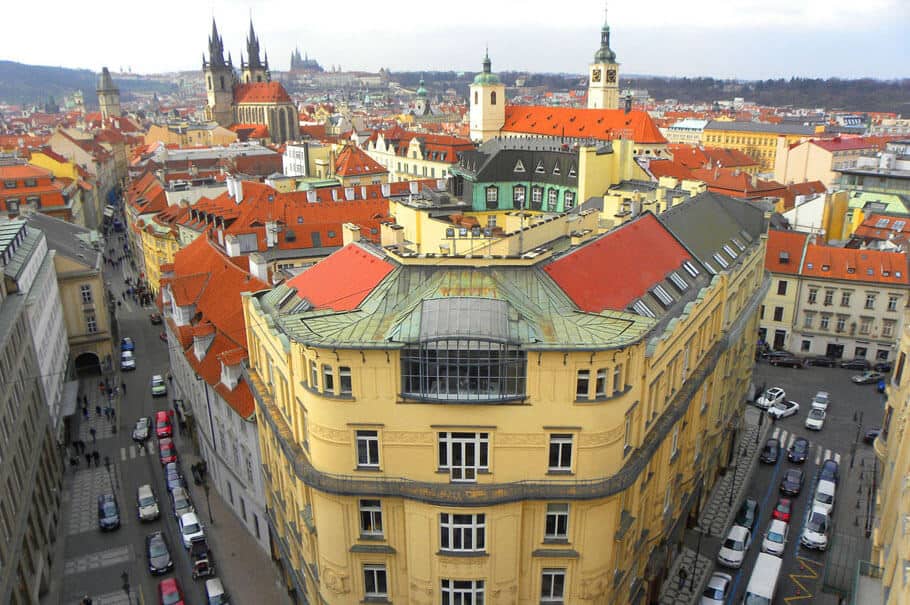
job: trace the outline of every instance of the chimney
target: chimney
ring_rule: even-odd
[[[279,229],[276,221],[270,220],[271,221],[266,221],[265,226],[266,242],[267,248],[273,248],[278,242],[278,233]]]
[[[632,97],[631,93],[627,93],[624,104],[624,112],[628,114],[629,113],[631,112],[632,108]]]
[[[342,225],[343,245],[345,246],[353,242],[359,242],[361,237],[360,232],[360,227],[352,223],[345,223]]]
[[[243,197],[242,179],[236,179],[235,184],[235,199],[237,204],[239,204],[243,201]]]

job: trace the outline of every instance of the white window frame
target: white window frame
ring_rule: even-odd
[[[325,392],[334,393],[334,368],[330,365],[324,364],[322,365],[323,385],[323,389]]]
[[[310,372],[310,387],[315,390],[318,390],[319,386],[319,372],[318,363],[314,360],[309,360]]]
[[[360,537],[367,537],[371,538],[384,537],[384,531],[381,499],[361,499],[358,502]],[[364,520],[368,520],[367,524]]]
[[[371,598],[379,598],[388,596],[388,582],[387,571],[385,565],[379,564],[367,564],[363,566],[364,582],[364,596]],[[373,590],[370,589],[369,577],[372,577]],[[380,589],[384,584],[385,590]]]
[[[485,432],[478,433],[457,431],[439,433],[438,461],[439,469],[449,471],[451,482],[475,482],[477,473],[489,470],[489,433]],[[453,464],[457,456],[461,459],[462,464],[458,465]],[[468,458],[473,458],[473,463],[468,463]]]
[[[548,503],[547,506],[545,520],[545,540],[568,540],[568,529],[570,514],[570,503]]]
[[[441,601],[442,605],[482,605],[485,601],[485,584],[484,580],[442,579],[440,584],[441,586]]]
[[[866,299],[864,309],[874,309],[876,301],[876,294],[872,293],[866,293]]]
[[[616,394],[623,392],[625,389],[625,384],[623,368],[623,364],[615,364],[613,371],[613,393]]]
[[[889,295],[889,299],[888,303],[887,310],[892,312],[897,311],[897,306],[899,301],[899,297],[894,295]]]
[[[347,366],[339,366],[339,394],[348,396],[352,395],[352,381],[351,368]]]
[[[556,433],[550,435],[548,454],[548,469],[552,472],[563,472],[572,470],[574,437],[571,433]],[[552,465],[554,450],[556,453],[556,465]],[[568,462],[563,458],[568,457]]]
[[[590,387],[590,370],[583,369],[577,371],[576,384],[576,398],[581,399],[588,399]]]
[[[596,371],[595,388],[595,397],[607,397],[607,373],[606,368],[601,368]]]
[[[379,460],[379,438],[377,430],[356,430],[356,444],[357,468],[379,468],[380,464]],[[362,462],[361,455],[361,447],[366,448],[362,451],[366,454],[366,460]],[[373,459],[375,454],[375,461]]]
[[[93,294],[91,284],[81,284],[80,287],[80,293],[83,304],[89,304],[93,303]]]
[[[540,602],[560,604],[565,602],[566,569],[543,569],[541,575],[541,591]]]
[[[94,313],[90,313],[85,315],[86,324],[86,328],[88,333],[93,334],[98,332],[97,323],[96,317]]]
[[[486,552],[486,519],[484,513],[467,514],[459,513],[440,513],[439,520],[440,534],[440,542],[439,547],[441,552]],[[456,543],[461,543],[457,547]]]

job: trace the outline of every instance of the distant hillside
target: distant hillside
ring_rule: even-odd
[[[97,107],[97,97],[95,92],[98,74],[86,69],[73,69],[58,67],[28,65],[9,61],[0,61],[0,102],[14,104],[43,104],[51,95],[60,103],[65,96],[81,89],[86,103],[90,107]],[[123,100],[128,99],[130,92],[165,92],[173,89],[173,87],[156,81],[118,80],[114,77],[114,82],[119,86]]]

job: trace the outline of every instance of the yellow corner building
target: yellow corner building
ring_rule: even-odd
[[[370,601],[416,604],[646,603],[656,596],[688,519],[696,518],[716,479],[729,460],[750,379],[759,305],[768,287],[763,268],[768,215],[755,206],[712,193],[701,193],[661,213],[640,213],[604,234],[581,242],[561,236],[526,253],[436,255],[354,242],[274,290],[243,295],[250,362],[244,371],[256,399],[273,556],[280,562],[288,588],[298,603],[355,604]]]

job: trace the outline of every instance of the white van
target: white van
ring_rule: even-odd
[[[770,605],[773,601],[783,559],[767,553],[760,553],[756,559],[742,603],[744,605]]]
[[[206,581],[205,584],[206,601],[207,605],[226,605],[229,603],[229,599],[219,578],[213,578]]]
[[[834,506],[835,498],[835,484],[829,480],[820,480],[816,487],[812,508],[822,508],[830,515]]]
[[[158,503],[150,484],[145,484],[138,487],[137,492],[137,500],[138,516],[141,521],[150,521],[158,519],[160,513]]]

